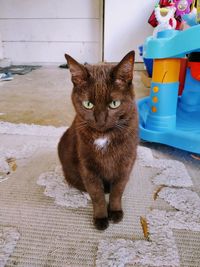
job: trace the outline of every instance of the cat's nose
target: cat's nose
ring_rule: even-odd
[[[95,115],[95,120],[98,126],[101,127],[105,125],[106,121],[106,119],[107,117],[105,112],[97,112]]]

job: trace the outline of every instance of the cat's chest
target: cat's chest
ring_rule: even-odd
[[[103,136],[99,137],[95,139],[94,138],[93,147],[96,151],[101,151],[102,153],[106,153],[104,152],[108,151],[109,148],[111,144],[111,138],[108,136]]]

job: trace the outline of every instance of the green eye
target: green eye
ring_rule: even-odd
[[[95,106],[89,101],[83,101],[82,104],[86,109],[91,109]]]
[[[114,109],[118,108],[121,104],[121,101],[119,100],[113,100],[109,105],[110,108]]]

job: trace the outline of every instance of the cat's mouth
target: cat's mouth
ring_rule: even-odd
[[[88,124],[88,126],[97,132],[102,133],[107,133],[111,132],[115,130],[123,131],[124,128],[126,128],[124,124],[122,123],[117,122],[111,125],[105,125],[101,126],[93,124]]]
[[[96,127],[93,127],[96,131],[102,133],[106,133],[112,131],[114,127],[99,126],[94,126]]]
[[[101,133],[106,133],[112,131],[115,127],[115,125],[105,125],[107,124],[103,125],[97,125],[93,123],[87,123],[87,124],[89,127],[90,128],[95,131]]]

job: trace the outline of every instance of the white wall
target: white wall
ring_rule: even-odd
[[[11,58],[14,63],[48,63],[65,62],[64,53],[69,53],[81,62],[98,62],[101,58],[101,0],[19,0],[1,0],[0,11],[0,30],[2,37],[4,52],[4,57]]]
[[[139,58],[138,48],[144,41],[146,37],[152,34],[153,28],[149,25],[147,21],[153,10],[155,5],[160,0],[105,0],[105,12],[104,49],[104,60],[108,61],[113,62],[119,61],[125,54],[131,50],[136,50],[136,61],[142,61],[140,57]]]

